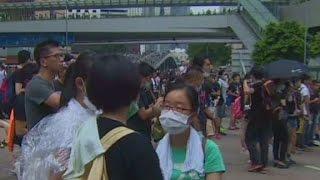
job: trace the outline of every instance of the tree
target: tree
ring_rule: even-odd
[[[210,9],[208,9],[205,14],[207,15],[211,15],[212,13]]]
[[[212,61],[213,64],[218,66],[221,65],[225,65],[229,63],[230,63],[231,57],[231,47],[226,45],[227,44],[215,43],[206,43],[208,44],[200,43],[196,43],[192,44],[189,44],[187,53],[191,59],[196,56],[208,56],[213,62]]]
[[[226,9],[227,8],[223,7],[222,14],[226,14]]]
[[[311,43],[310,49],[311,53],[311,57],[316,58],[314,57],[320,56],[320,32],[318,32],[313,38],[312,42]]]
[[[254,51],[252,56],[254,61],[259,65],[263,65],[277,60],[282,58],[283,59],[297,60],[298,61],[303,62],[304,56],[305,27],[301,26],[296,22],[283,22],[279,23],[270,23],[266,28],[264,32],[263,37],[260,41],[256,43]]]

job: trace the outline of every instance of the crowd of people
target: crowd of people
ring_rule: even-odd
[[[77,57],[66,54],[57,42],[49,40],[35,46],[33,62],[30,52],[23,50],[18,53],[19,67],[14,72],[8,73],[3,65],[0,72],[1,92],[1,126],[8,131],[8,140],[1,143],[2,147],[7,145],[10,151],[14,151],[15,173],[19,179],[100,179],[199,179],[216,180],[221,179],[226,169],[222,154],[218,146],[214,141],[218,141],[230,131],[240,130],[239,149],[249,152],[250,163],[248,171],[263,173],[268,165],[268,144],[273,144],[274,167],[287,168],[296,163],[292,158],[297,150],[310,151],[310,147],[317,145],[319,138],[319,112],[320,108],[319,91],[320,84],[307,75],[290,79],[268,79],[261,68],[255,67],[244,77],[236,73],[231,74],[227,70],[214,68],[212,64],[213,60],[208,57],[194,57],[190,63],[163,73],[144,62],[136,64],[122,54],[103,54],[87,51],[80,53]],[[230,123],[222,123],[229,119]]]

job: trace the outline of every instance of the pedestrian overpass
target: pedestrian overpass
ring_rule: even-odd
[[[292,0],[94,0],[90,1],[80,0],[57,0],[59,1],[7,3],[0,3],[0,12],[5,14],[4,22],[0,22],[0,35],[5,33],[9,34],[20,33],[29,34],[40,33],[44,34],[49,33],[65,33],[65,43],[71,35],[74,39],[73,44],[100,43],[135,42],[170,42],[174,43],[183,42],[222,42],[227,43],[242,42],[246,49],[238,54],[248,60],[256,42],[261,36],[267,24],[278,21],[276,17],[271,13],[267,7],[269,5],[286,5]],[[173,6],[238,6],[238,11],[232,14],[203,16],[183,16],[173,17],[169,16],[149,17],[133,17],[117,18],[95,19],[69,19],[66,15],[64,19],[36,20],[31,18],[33,12],[38,11],[68,10],[72,9],[109,8],[151,7],[171,7]]]
[[[141,7],[155,7],[159,6],[163,7],[182,6],[236,6],[241,2],[238,0],[93,0],[87,1],[89,0],[55,0],[53,1],[41,1],[25,2],[5,3],[1,3],[0,7],[0,11],[7,10],[52,10],[59,10],[67,8],[68,9],[90,9],[113,8]],[[268,4],[273,4],[275,3],[279,5],[284,5],[288,4],[291,0],[259,0],[262,2]],[[252,0],[245,0],[250,1]]]
[[[134,41],[160,41],[176,43],[183,42],[204,42],[204,39],[210,40],[214,39],[218,42],[224,43],[243,42],[248,49],[252,50],[257,38],[255,34],[244,21],[239,14],[235,14],[231,15],[199,16],[158,17],[117,18],[78,20],[68,20],[68,33],[75,36],[75,43],[103,43]],[[42,21],[27,21],[5,22],[0,23],[0,33],[23,33],[27,34],[38,33],[50,33],[54,32],[59,33],[66,33],[66,24],[65,20],[44,20]]]

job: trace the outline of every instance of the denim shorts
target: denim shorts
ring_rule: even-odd
[[[298,118],[296,117],[288,117],[288,122],[287,120],[289,127],[290,125],[290,129],[291,128],[297,129],[298,127]]]

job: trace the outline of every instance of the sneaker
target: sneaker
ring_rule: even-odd
[[[248,168],[248,172],[256,172],[260,171],[263,167],[263,165],[252,165]]]
[[[229,130],[236,130],[236,127],[229,127]]]
[[[4,148],[8,145],[7,144],[4,139],[1,143],[0,141],[0,148]]]
[[[320,146],[320,141],[318,140],[314,140],[313,143],[315,146]]]
[[[220,134],[216,134],[215,136],[214,134],[215,139],[220,140],[221,139],[221,135]]]
[[[297,164],[295,161],[289,158],[287,162],[288,165],[293,165]]]

